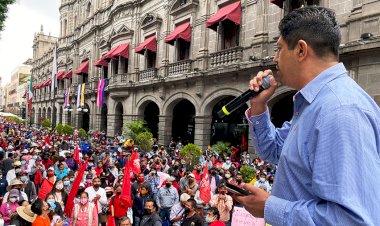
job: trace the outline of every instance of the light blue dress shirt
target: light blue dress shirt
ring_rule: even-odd
[[[249,121],[253,144],[260,158],[279,165],[276,175],[271,195],[266,202],[264,212],[265,221],[273,226],[280,225],[304,226],[309,225],[342,225],[346,226],[357,225],[380,225],[380,112],[379,108],[370,96],[364,91],[349,77],[343,64],[337,64],[320,74],[296,94],[294,100],[294,112],[292,120],[283,124],[282,128],[276,129],[270,121],[269,112],[249,117],[249,108],[246,113]]]

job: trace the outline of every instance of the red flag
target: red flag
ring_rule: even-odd
[[[73,158],[78,165],[80,161],[79,154],[79,147],[77,143],[75,150],[74,148],[74,153]]]
[[[83,177],[84,173],[85,170],[87,166],[88,160],[85,161],[80,167],[77,175],[75,178],[74,182],[73,182],[71,190],[68,196],[65,208],[65,213],[67,217],[71,217],[73,209],[74,209],[74,199],[78,191],[80,183]]]
[[[108,220],[107,225],[110,226],[116,226],[115,219],[114,217],[109,215],[108,218],[107,222]]]
[[[120,197],[127,207],[132,207],[131,189],[130,176],[131,171],[129,162],[125,165],[124,174],[124,178],[122,188],[121,197]]]
[[[46,136],[44,142],[45,140],[45,143],[49,145],[50,147],[51,145],[50,137],[48,136]]]
[[[244,133],[242,133],[241,146],[241,150],[245,151],[246,149],[247,151],[247,144]]]
[[[211,197],[211,190],[209,176],[208,168],[208,164],[206,164],[202,178],[200,186],[200,199],[203,200],[204,203],[208,203],[210,201]]]
[[[42,200],[46,200],[45,199],[48,193],[50,193],[52,190],[54,185],[47,179],[45,178],[42,183],[40,190],[39,189],[38,197],[42,199]]]
[[[41,169],[37,169],[37,170],[34,177],[34,181],[35,185],[40,185],[42,183],[43,179],[42,173]]]
[[[8,146],[4,138],[4,137],[1,136],[2,140],[1,148],[2,147],[5,151],[8,147]]]
[[[134,174],[139,174],[141,171],[140,166],[140,162],[139,158],[138,151],[134,151],[132,154],[131,158],[129,162],[129,166]]]

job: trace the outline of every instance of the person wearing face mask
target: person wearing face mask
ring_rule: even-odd
[[[219,210],[220,214],[220,220],[224,222],[225,224],[229,225],[230,218],[230,214],[233,206],[233,200],[231,196],[227,195],[227,191],[224,184],[221,184],[218,189],[219,190],[219,194],[213,195],[210,201],[210,205],[211,207],[215,207]]]
[[[80,202],[76,204],[75,203],[74,210],[72,216],[70,220],[70,226],[98,226],[98,212],[97,212],[95,204],[90,202],[89,199],[89,194],[86,192],[82,192],[80,195]]]
[[[72,186],[71,185],[70,178],[67,176],[66,175],[63,179],[63,181],[64,191],[68,194],[69,194]]]
[[[186,188],[184,192],[188,194],[193,198],[194,197],[196,192],[198,189],[198,183],[196,182],[194,174],[190,173],[187,177],[188,177],[188,185],[187,183]]]
[[[12,184],[8,185],[7,190],[9,191],[13,189],[16,189],[19,193],[19,201],[23,200],[27,200],[28,202],[28,198],[27,194],[22,191],[21,190],[23,185],[24,185],[20,180],[16,179],[15,179],[10,183]],[[5,194],[3,199],[6,200],[8,199],[9,193],[10,192],[5,193]]]
[[[224,183],[229,183],[235,185],[236,185],[236,183],[235,179],[234,179],[232,174],[230,170],[226,170],[224,176],[223,184]]]
[[[204,225],[203,220],[199,215],[197,212],[196,202],[194,199],[190,199],[186,202],[182,222],[182,226],[202,226]]]
[[[35,160],[35,161],[34,165],[31,166],[30,175],[31,175],[31,179],[34,183],[36,185],[36,189],[38,190],[40,185],[41,185],[43,179],[43,175],[46,174],[46,170],[44,165],[42,164],[41,159],[42,161],[41,157],[37,156],[37,157]]]
[[[266,188],[263,190],[267,190],[265,191],[269,192],[269,187],[270,187],[269,183],[266,179],[266,174],[264,173],[260,173],[260,177],[259,180],[254,183],[254,186],[257,187]]]
[[[218,191],[216,191],[220,184],[222,179],[222,177],[217,174],[217,170],[216,167],[212,167],[210,171],[210,176],[209,178],[210,182],[210,186],[212,194],[214,194]]]
[[[53,190],[51,192],[54,196],[55,197],[55,201],[59,203],[62,207],[64,210],[64,205],[65,207],[67,201],[68,195],[64,190],[63,187],[64,189],[63,181],[61,180],[57,180],[53,187]]]
[[[32,226],[51,226],[51,222],[49,216],[48,216],[50,212],[49,205],[48,203],[39,198],[37,198],[36,201],[33,202],[31,206],[31,209],[33,213],[37,214],[37,215],[33,223],[32,222]],[[57,220],[59,221],[53,222],[53,226],[62,226],[64,222],[61,220]]]
[[[138,226],[162,226],[162,222],[161,219],[157,213],[158,206],[157,205],[155,201],[151,199],[149,199],[145,202],[144,209],[144,214]]]
[[[54,173],[54,169],[55,168],[52,167],[48,168],[48,169],[45,176],[49,181],[51,184],[55,184],[55,183],[57,179],[57,178]]]
[[[160,184],[160,178],[155,170],[152,170],[149,175],[145,176],[145,180],[150,184],[153,196],[153,198],[155,201],[157,196],[158,190],[158,188]]]
[[[224,225],[226,224],[219,220],[220,218],[220,214],[217,208],[213,207],[210,207],[207,212],[206,221],[208,224],[208,226],[226,226]]]
[[[68,172],[68,170],[62,162],[55,171],[55,175],[56,175],[58,179],[63,179],[63,177],[67,176]]]
[[[231,161],[229,157],[227,157],[225,162],[223,163],[222,168],[226,170],[229,169],[230,169],[231,165],[232,165]]]
[[[172,185],[173,180],[174,182],[174,177],[171,177],[166,180],[165,185],[165,186],[160,188],[157,195],[157,207],[158,205],[160,211],[159,214],[163,222],[166,221],[170,221],[170,211],[172,207],[173,206],[179,202],[179,197],[178,192]]]
[[[200,165],[196,165],[194,168],[194,171],[192,173],[195,177],[196,182],[199,183],[201,180],[201,169],[202,169]]]
[[[48,194],[45,201],[49,204],[49,208],[50,212],[48,215],[51,221],[51,226],[53,226],[55,221],[56,222],[59,221],[63,219],[63,211],[61,205],[57,202],[55,201],[54,196],[55,195],[49,194]]]
[[[139,191],[133,200],[133,204],[132,208],[133,212],[133,219],[134,225],[139,225],[140,222],[144,214],[144,207],[145,203],[148,199],[152,199],[153,198],[149,195],[148,190],[149,188],[145,185],[147,184],[142,184]]]
[[[42,163],[44,165],[45,169],[47,169],[55,163],[50,159],[48,154],[44,154],[43,156]],[[54,168],[53,169],[54,171]]]
[[[21,191],[22,191],[27,194],[28,200],[29,200],[33,201],[37,196],[36,188],[34,183],[31,181],[29,179],[28,173],[25,171],[21,171],[21,177],[20,179],[23,184]]]
[[[13,190],[10,190],[8,199],[3,199],[7,202],[3,202],[0,208],[0,212],[2,213],[3,217],[4,220],[6,224],[10,224],[12,219],[16,216],[15,211],[16,213],[16,209],[19,205],[18,203],[19,191],[15,189],[11,189]]]
[[[153,193],[152,194],[152,189],[150,183],[145,181],[145,177],[143,173],[139,173],[137,177],[137,181],[133,183],[131,188],[132,190],[131,195],[132,193],[132,199],[134,199],[134,198],[137,194],[142,184],[147,184],[148,188],[149,186],[149,190],[148,192],[151,197]]]
[[[93,186],[89,187],[85,189],[85,192],[87,192],[89,201],[94,203],[99,215],[98,218],[99,219],[101,218],[102,210],[103,206],[107,204],[107,199],[105,189],[100,187],[101,183],[101,182],[100,178],[94,178],[92,184],[93,182]]]
[[[127,205],[121,198],[121,196],[122,186],[118,186],[116,187],[115,188],[116,194],[111,198],[109,206],[110,206],[111,214],[114,218],[115,219],[115,223],[118,224],[119,220],[124,216],[126,216],[128,209]]]
[[[185,206],[188,200],[191,198],[189,194],[183,193],[180,197],[180,202],[176,204],[171,208],[170,213],[170,221],[172,226],[180,226],[182,223],[182,217],[184,213],[185,209]]]

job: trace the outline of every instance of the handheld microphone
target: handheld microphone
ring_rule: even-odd
[[[224,116],[229,115],[244,104],[251,98],[256,96],[264,90],[269,88],[270,87],[270,83],[269,79],[273,76],[272,75],[266,76],[268,77],[263,78],[263,82],[258,91],[250,90],[248,90],[239,96],[234,99],[224,106],[223,106],[221,110],[219,110],[217,114],[219,118],[223,118]]]

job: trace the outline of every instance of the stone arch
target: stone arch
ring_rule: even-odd
[[[295,92],[296,90],[291,88],[287,86],[281,86],[277,88],[276,91],[273,96],[269,99],[268,104],[269,109],[271,109],[276,102],[291,92]]]
[[[201,104],[200,111],[200,115],[211,115],[214,105],[224,98],[228,96],[234,96],[236,97],[242,94],[242,91],[241,91],[237,89],[227,89],[223,88],[225,89],[216,90],[206,97],[204,99]]]
[[[118,132],[120,134],[122,133],[123,123],[124,125],[123,119],[124,111],[124,107],[122,103],[123,102],[116,102],[115,105],[115,122],[114,129],[115,127],[114,134],[115,136]]]
[[[46,118],[46,110],[45,106],[42,110],[42,113],[41,118]]]
[[[293,115],[293,97],[297,91],[288,87],[284,86],[279,88],[279,89],[274,96],[270,99],[268,103],[268,107],[270,112],[271,120],[275,127],[281,127],[284,122],[286,121],[290,121]]]
[[[86,102],[82,111],[82,112],[81,129],[82,127],[85,131],[89,131],[90,127],[90,118],[91,114],[89,105]],[[87,110],[84,110],[85,109]]]
[[[50,120],[51,123],[52,121],[52,112],[51,107],[48,107],[47,109],[47,113],[46,118]]]
[[[100,129],[101,131],[105,131],[107,134],[107,123],[108,119],[107,121],[108,108],[106,104],[107,103],[103,103],[103,105],[101,109],[101,116]]]
[[[30,123],[33,124],[35,123],[35,109],[34,106],[31,110],[30,115]]]
[[[174,108],[176,104],[180,102],[181,100],[185,99],[192,103],[194,106],[196,115],[198,114],[199,110],[199,105],[195,99],[190,95],[186,93],[182,92],[178,93],[177,93],[169,97],[166,102],[165,102],[161,111],[161,115],[171,115]]]
[[[137,111],[137,115],[143,115],[144,113],[145,107],[151,102],[155,102],[159,108],[160,109],[162,108],[159,103],[161,102],[156,98],[157,97],[150,95],[146,95],[148,96],[145,96],[138,101],[137,102],[136,107]]]

